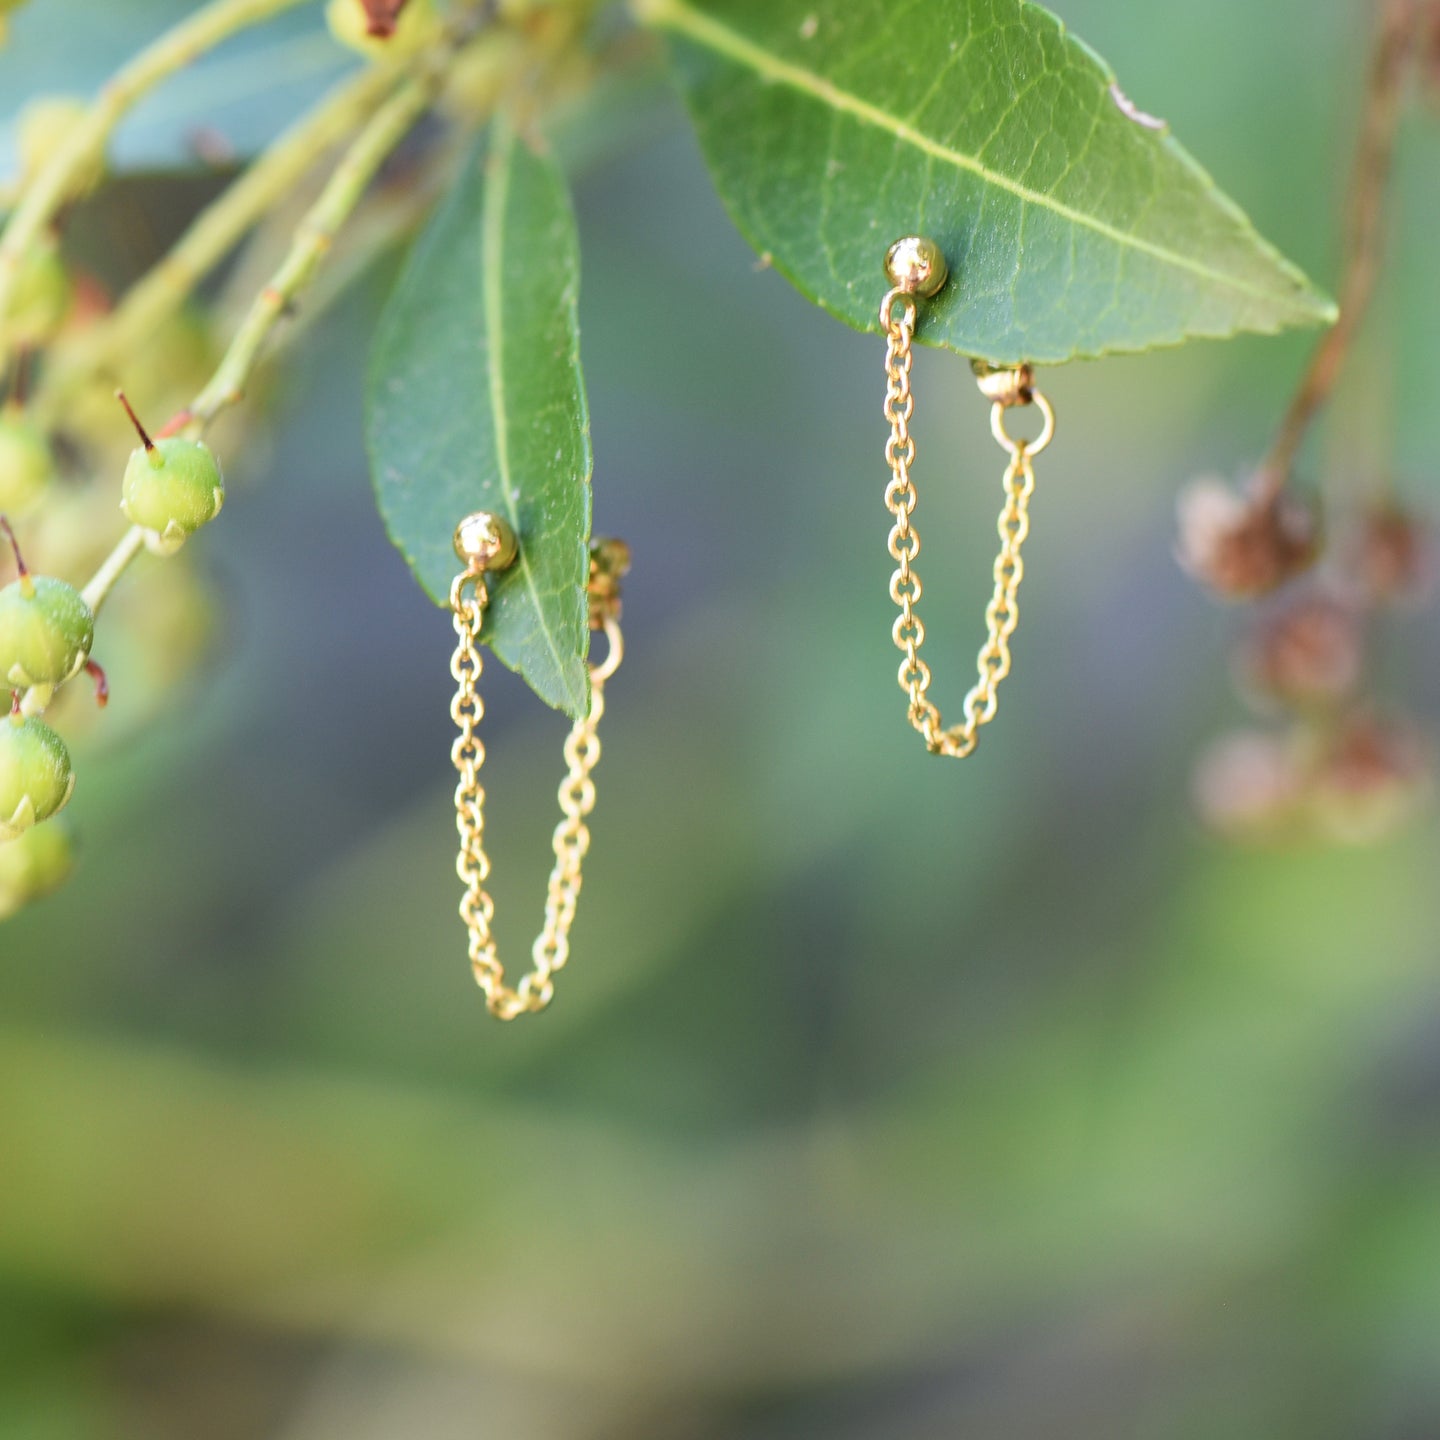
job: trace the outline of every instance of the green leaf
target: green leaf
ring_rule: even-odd
[[[808,297],[856,328],[878,330],[882,256],[893,238],[917,232],[938,241],[955,278],[924,310],[920,333],[930,342],[998,363],[1046,362],[1334,320],[1335,307],[1268,243],[1159,122],[1137,110],[1118,89],[1112,71],[1044,8],[1018,0],[632,0],[641,19],[669,31],[683,89],[721,197],[749,241]]]
[[[574,217],[563,175],[552,157],[538,153],[503,123],[498,123],[488,153],[477,155],[417,245],[379,326],[367,391],[367,434],[380,508],[392,538],[433,600],[445,605],[458,564],[452,546],[453,529],[467,513],[485,508],[508,518],[520,540],[520,556],[511,568],[492,577],[484,638],[503,662],[520,673],[543,701],[576,717],[588,713],[588,543],[591,519],[589,418],[579,358],[578,317],[579,254]]]

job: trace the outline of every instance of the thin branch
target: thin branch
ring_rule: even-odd
[[[301,224],[289,252],[269,282],[257,296],[212,379],[189,407],[185,431],[198,433],[226,407],[239,401],[262,351],[276,324],[298,299],[333,246],[337,233],[363,196],[381,166],[427,110],[440,87],[445,71],[438,67],[407,82],[373,117],[340,161],[322,193]]]
[[[355,131],[397,81],[393,73],[382,66],[369,66],[334,89],[262,154],[237,181],[196,218],[170,252],[129,292],[115,311],[84,334],[72,361],[62,353],[52,357],[53,378],[36,404],[45,417],[63,413],[67,397],[96,374],[112,373],[141,350],[148,339],[275,204],[306,176],[317,160]]]
[[[19,271],[27,253],[70,197],[76,179],[101,151],[124,115],[152,88],[231,36],[306,1],[302,0],[216,0],[174,27],[126,65],[102,88],[82,122],[76,125],[53,158],[24,191],[0,238],[0,317],[7,313]]]
[[[198,437],[223,410],[238,402],[265,346],[278,323],[310,283],[333,245],[338,231],[355,209],[383,164],[429,108],[443,84],[455,52],[453,44],[418,73],[409,78],[373,116],[342,157],[320,195],[299,226],[287,255],[252,305],[209,383],[167,431]],[[143,535],[131,529],[103,564],[83,593],[102,601],[143,547]]]
[[[144,547],[145,532],[139,526],[132,526],[80,593],[93,612],[97,613],[115,585],[128,566]]]
[[[1256,476],[1256,504],[1274,503],[1283,491],[1309,427],[1330,398],[1372,298],[1382,256],[1384,199],[1393,166],[1394,148],[1408,63],[1420,41],[1425,10],[1417,0],[1387,0],[1379,12],[1359,137],[1349,193],[1338,321],[1320,340],[1283,419],[1275,443]]]

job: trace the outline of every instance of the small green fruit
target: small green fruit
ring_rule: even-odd
[[[75,852],[74,837],[65,821],[30,828],[17,838],[0,844],[0,921],[14,914],[28,904],[59,888],[68,878],[74,866]]]
[[[6,346],[17,348],[38,348],[50,342],[68,315],[73,297],[73,285],[53,240],[35,244],[21,260],[8,307],[0,320],[0,340]]]
[[[146,531],[148,547],[157,554],[173,554],[194,532],[220,514],[224,500],[224,483],[216,457],[202,442],[173,437],[156,441],[151,449],[139,448],[131,456],[124,475],[121,509],[130,521]]]
[[[380,0],[330,0],[326,11],[328,23],[335,40],[373,60],[382,61],[405,61],[440,39],[443,28],[433,0],[408,0],[396,16],[394,0],[384,3]]]
[[[23,717],[16,708],[6,720],[0,720],[0,841],[13,840],[37,824],[60,812],[70,800],[75,784],[69,753],[59,735],[39,718]]]
[[[120,397],[143,443],[129,458],[123,480],[121,510],[132,523],[145,531],[147,548],[161,556],[175,553],[193,533],[220,514],[225,494],[223,477],[214,454],[202,442],[176,436],[152,441],[122,393]]]
[[[0,512],[23,514],[33,508],[49,487],[55,472],[54,458],[45,433],[18,410],[0,411]]]
[[[94,639],[95,615],[78,590],[67,583],[51,577],[25,575],[0,590],[0,684],[22,690],[35,686],[57,686],[74,677],[86,665]]]
[[[84,597],[69,584],[47,576],[35,577],[28,570],[8,520],[0,514],[0,530],[8,539],[13,550],[19,579],[0,590],[0,683],[15,690],[33,690],[27,709],[42,708],[55,687],[73,677],[87,663],[94,638],[94,613]]]

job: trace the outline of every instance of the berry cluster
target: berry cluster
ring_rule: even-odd
[[[107,328],[115,313],[104,286],[68,265],[59,237],[60,215],[26,247],[0,310],[0,360],[16,357],[9,398],[0,412],[0,523],[15,561],[15,577],[0,590],[0,919],[59,884],[70,867],[69,831],[52,822],[68,803],[76,783],[70,753],[62,734],[84,729],[95,707],[71,702],[68,682],[88,674],[100,706],[109,698],[106,676],[92,656],[99,612],[117,576],[106,574],[114,497],[108,477],[123,463],[120,508],[132,528],[132,549],[175,558],[190,537],[219,514],[226,494],[220,468],[187,407],[214,373],[221,358],[207,313],[193,300],[172,306],[117,347]],[[181,673],[203,630],[207,605],[192,567],[173,559],[138,587],[138,602],[121,600],[105,624],[106,642],[132,663],[138,651],[155,690]],[[103,143],[88,157],[75,155],[75,140],[87,122],[87,105],[67,96],[36,99],[22,111],[17,128],[20,191],[51,175],[58,156],[66,171],[61,210],[100,186],[107,171]],[[326,16],[335,39],[380,65],[405,62],[438,43],[445,25],[434,0],[330,0]],[[123,394],[119,397],[141,442],[119,446],[112,370],[121,354],[140,408],[178,417],[152,438]],[[94,570],[96,576],[82,589],[53,573],[30,573],[11,523],[26,530],[25,544],[57,572]],[[36,399],[27,396],[29,370],[44,361]],[[0,40],[6,16],[21,0],[0,0]]]
[[[0,591],[0,676],[12,695],[8,718],[0,724],[0,913],[0,918],[63,878],[69,841],[35,836],[36,827],[60,814],[73,794],[75,778],[67,745],[43,717],[59,689],[84,671],[94,679],[96,700],[103,707],[109,696],[104,672],[91,657],[96,631],[96,607],[83,592],[64,579],[30,572],[8,518],[0,515],[0,523],[14,556],[17,577]],[[152,440],[121,395],[142,442],[131,454],[124,473],[121,509],[156,555],[173,555],[193,533],[219,513],[224,500],[224,482],[215,456],[201,441],[175,436]],[[0,424],[0,495],[18,509],[29,508],[52,483],[56,466],[46,436],[14,405]]]

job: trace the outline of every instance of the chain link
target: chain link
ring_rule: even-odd
[[[915,442],[909,427],[915,405],[910,382],[917,311],[915,296],[898,286],[886,294],[879,313],[887,336],[885,417],[891,430],[884,454],[892,475],[883,498],[895,522],[889,534],[889,553],[896,563],[889,592],[899,611],[891,632],[902,657],[896,678],[907,699],[907,717],[932,753],[963,759],[977,748],[980,728],[997,714],[999,684],[1011,670],[1010,642],[1019,621],[1018,590],[1025,573],[1021,550],[1029,531],[1029,503],[1036,483],[1031,458],[1049,443],[1054,429],[1053,413],[1045,397],[1030,386],[1028,371],[1016,371],[1017,383],[992,405],[992,430],[1011,457],[1003,478],[1004,502],[997,524],[1001,545],[993,567],[994,591],[985,612],[987,637],[977,657],[978,679],[963,701],[964,722],[946,730],[939,708],[927,696],[932,672],[920,653],[927,632],[916,610],[924,589],[914,565],[922,548],[913,517],[918,497],[909,473],[915,458]],[[1039,405],[1045,420],[1044,432],[1034,441],[1012,439],[1004,429],[1004,412],[1011,404]],[[996,394],[994,383],[982,378],[982,389]]]
[[[553,834],[554,865],[548,883],[543,929],[532,946],[532,969],[515,986],[507,985],[492,930],[495,903],[485,887],[492,867],[484,846],[484,789],[479,781],[486,751],[477,731],[485,711],[478,688],[483,666],[478,640],[489,595],[482,574],[465,573],[453,583],[450,600],[457,643],[450,670],[458,686],[450,711],[459,732],[452,748],[452,759],[459,776],[455,797],[459,849],[456,872],[466,888],[458,910],[467,927],[470,962],[491,1014],[505,1021],[544,1009],[554,996],[553,974],[565,966],[582,883],[582,866],[592,838],[586,822],[597,801],[593,773],[602,752],[596,729],[605,711],[604,684],[618,668],[624,653],[617,614],[600,616],[611,649],[603,665],[591,665],[592,705],[588,716],[576,721],[563,747],[568,771],[557,792],[562,817]]]

